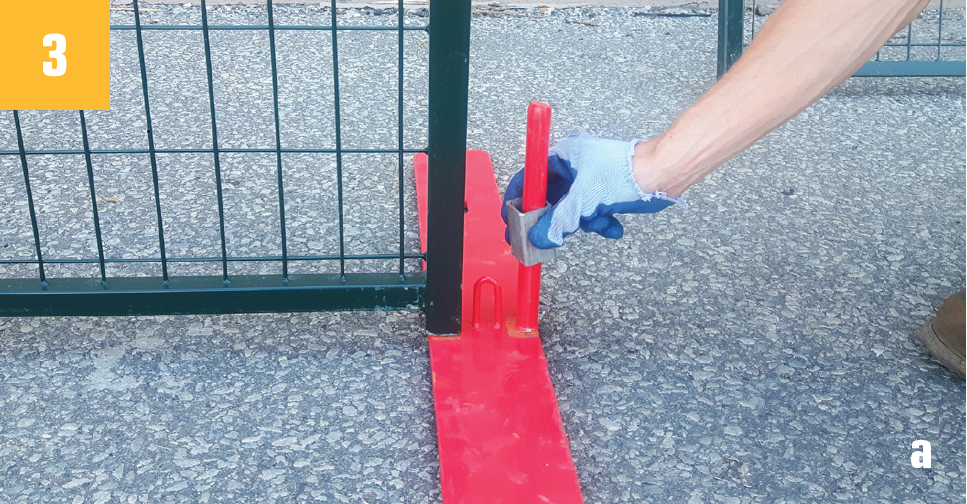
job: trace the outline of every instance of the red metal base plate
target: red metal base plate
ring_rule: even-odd
[[[516,306],[516,282],[518,265],[504,239],[504,224],[500,217],[501,200],[488,153],[480,151],[468,151],[467,162],[463,289],[463,332],[457,337],[430,336],[430,351],[440,462],[443,500],[445,504],[513,504],[536,503],[578,504],[583,502],[575,470],[539,336],[536,332],[524,335],[509,329]],[[421,239],[425,243],[426,187],[426,156],[418,155],[415,160]],[[491,277],[501,288],[487,287],[481,283],[481,289],[471,288],[483,277]],[[494,301],[479,299],[494,291]],[[473,298],[475,289],[478,293],[476,312]]]

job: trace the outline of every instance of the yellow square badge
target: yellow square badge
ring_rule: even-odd
[[[106,110],[110,108],[110,0],[68,0],[22,1],[0,0],[0,77],[0,109],[43,110]]]

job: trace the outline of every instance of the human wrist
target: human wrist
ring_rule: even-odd
[[[659,138],[652,139],[640,142],[635,145],[631,166],[634,179],[641,191],[647,194],[663,193],[676,198],[682,193],[674,193],[672,184],[668,176],[669,170],[659,162],[657,152]]]

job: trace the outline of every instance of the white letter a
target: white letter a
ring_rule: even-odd
[[[912,443],[912,448],[916,450],[920,449],[920,451],[914,451],[911,456],[911,463],[914,468],[931,468],[931,444],[927,441],[921,440],[917,440]]]

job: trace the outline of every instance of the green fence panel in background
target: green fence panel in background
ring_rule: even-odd
[[[875,56],[853,75],[859,77],[898,77],[965,76],[967,65],[964,56],[965,42],[962,31],[950,34],[951,26],[963,27],[963,18],[958,23],[947,20],[945,25],[945,2],[941,0],[936,10],[929,8],[916,20],[886,43]],[[744,46],[751,41],[765,16],[760,11],[761,5],[755,0],[719,0],[717,72],[719,76],[726,72],[741,55]],[[919,24],[915,35],[914,24]]]
[[[0,316],[173,314],[395,309],[427,309],[427,330],[440,334],[458,332],[460,319],[463,194],[466,140],[470,0],[435,0],[430,3],[430,23],[416,27],[405,24],[402,0],[396,6],[396,26],[340,25],[335,0],[330,0],[328,25],[278,25],[272,0],[265,5],[267,25],[210,25],[208,5],[201,0],[201,25],[142,24],[144,8],[133,2],[133,25],[111,25],[112,32],[135,31],[145,123],[129,126],[146,129],[146,148],[92,148],[88,138],[88,117],[79,110],[82,149],[27,149],[19,110],[12,113],[17,142],[16,150],[0,150],[0,156],[20,161],[27,211],[21,222],[30,226],[34,256],[0,259]],[[145,60],[145,31],[201,31],[204,47],[208,106],[211,128],[211,148],[156,148],[149,87],[166,85],[161,75],[150,75]],[[267,31],[270,55],[275,145],[255,148],[228,148],[219,143],[220,119],[217,115],[211,32],[232,30]],[[395,32],[398,58],[396,144],[369,148],[345,148],[340,90],[340,37],[350,31]],[[335,116],[335,148],[284,148],[280,122],[277,32],[313,31],[331,34],[333,109],[318,112]],[[157,226],[157,256],[132,258],[106,255],[92,155],[146,155],[150,161],[153,220]],[[64,156],[84,156],[91,207],[96,257],[45,258],[34,198],[37,181],[32,182],[31,165],[36,156]],[[218,216],[218,255],[207,257],[175,257],[170,254],[159,182],[158,155],[201,154],[210,156]],[[226,210],[223,198],[222,156],[241,153],[274,155],[281,248],[273,255],[232,256],[226,245]],[[395,254],[347,254],[344,200],[344,156],[351,154],[393,155],[397,166],[399,215],[391,225],[399,228],[399,246]],[[327,154],[335,157],[337,183],[334,197],[338,208],[338,254],[292,255],[288,242],[283,154]],[[404,33],[412,30],[429,33],[427,147],[404,149]],[[408,156],[425,152],[429,158],[428,253],[405,251],[404,174]],[[160,276],[109,276],[107,265],[140,263],[160,266]],[[216,276],[172,276],[169,271],[170,264],[215,264],[222,274]],[[59,277],[50,273],[51,266],[97,265],[98,278]],[[247,262],[277,264],[277,273],[257,275],[230,275],[230,265]],[[393,272],[347,272],[346,261],[394,261]],[[292,274],[289,265],[293,262],[338,264],[338,273]],[[3,275],[3,268],[36,266],[36,277]],[[372,75],[373,79],[385,80],[386,75]],[[418,265],[426,259],[426,272]]]

